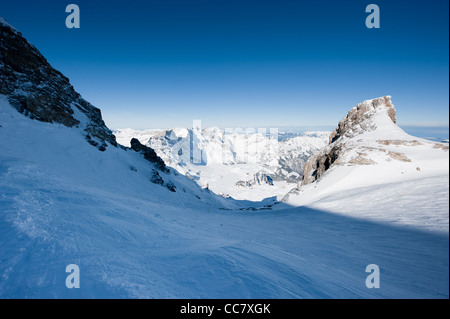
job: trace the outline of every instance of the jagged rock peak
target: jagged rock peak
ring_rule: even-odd
[[[385,111],[394,124],[396,121],[396,110],[391,100],[391,96],[385,96],[362,102],[351,109],[345,117],[339,122],[338,126],[331,134],[329,140],[330,144],[334,142],[342,136],[350,135],[355,135],[362,132],[376,129],[376,125],[369,120],[378,112]]]
[[[44,122],[59,123],[69,127],[80,126],[87,141],[101,150],[105,150],[108,141],[111,145],[117,146],[115,136],[106,126],[102,118],[101,111],[82,98],[73,88],[68,78],[53,68],[37,49],[26,40],[21,34],[2,18],[0,16],[0,93],[7,97],[11,105],[28,117]]]
[[[351,109],[345,117],[339,122],[338,126],[330,135],[329,140],[329,144],[324,148],[310,157],[304,166],[301,185],[305,185],[311,183],[317,180],[334,164],[342,162],[343,154],[347,153],[351,148],[346,142],[358,135],[368,132],[376,130],[379,119],[375,117],[380,115],[386,118],[396,124],[396,111],[391,100],[391,96],[385,96],[362,102]],[[359,161],[362,162],[367,161],[364,159]]]

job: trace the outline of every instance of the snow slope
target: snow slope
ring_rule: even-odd
[[[350,123],[350,129],[336,141],[327,146],[311,158],[312,162],[337,149],[339,154],[335,161],[319,180],[311,184],[302,185],[288,194],[283,200],[291,205],[300,206],[306,205],[310,207],[341,213],[350,216],[419,227],[428,230],[448,233],[449,207],[449,149],[448,145],[414,137],[406,133],[393,122],[384,103],[372,110],[368,111],[368,117],[358,124]],[[370,103],[374,100],[369,100],[362,103]]]
[[[432,232],[390,224],[386,220],[375,222],[306,207],[273,206],[272,210],[246,211],[231,208],[237,205],[224,199],[220,202],[199,189],[195,183],[170,175],[180,191],[184,184],[186,192],[171,193],[166,188],[147,182],[152,166],[137,153],[111,147],[102,153],[87,143],[77,129],[55,124],[37,122],[17,113],[2,96],[0,100],[0,263],[0,297],[7,298],[298,298],[448,298],[448,234]],[[373,262],[381,267],[381,289],[365,288],[365,266]],[[65,266],[74,263],[80,266],[81,289],[66,289],[65,284]],[[403,204],[415,210],[414,201]],[[368,206],[375,208],[377,203],[373,202]]]

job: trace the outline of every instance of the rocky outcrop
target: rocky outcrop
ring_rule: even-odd
[[[338,123],[338,127],[331,133],[329,140],[330,145],[342,136],[354,136],[356,133],[376,129],[373,122],[368,121],[375,113],[377,109],[381,107],[386,108],[388,116],[390,117],[393,123],[396,123],[396,111],[391,101],[391,95],[365,101],[357,105],[349,111],[349,113]]]
[[[69,127],[77,126],[81,128],[87,141],[101,150],[105,150],[108,143],[117,147],[116,139],[112,132],[107,128],[102,118],[101,111],[82,98],[73,88],[68,78],[53,68],[37,49],[33,46],[16,30],[0,18],[0,93],[7,97],[10,104],[20,112],[29,117],[44,122],[59,123]]]
[[[73,88],[68,78],[53,68],[35,47],[28,43],[22,34],[8,24],[5,20],[0,17],[0,95],[6,96],[10,105],[29,118],[44,122],[61,124],[68,127],[77,127],[86,141],[104,152],[109,145],[118,147],[115,136],[105,124],[102,118],[101,111],[82,98]],[[162,186],[175,193],[177,188],[172,180],[164,180],[160,173],[170,173],[162,159],[157,155],[153,149],[142,144],[134,137],[131,141],[131,149],[139,153],[148,161],[153,164],[152,171],[149,181]],[[130,165],[130,170],[137,172],[137,167]],[[129,151],[130,149],[121,145],[120,148]],[[166,174],[161,174],[166,178]]]
[[[165,182],[157,170],[153,170],[152,173],[151,177],[149,179],[152,183],[165,187],[172,192],[176,192],[176,188],[175,184],[171,181]]]
[[[159,169],[163,171],[167,171],[166,166],[164,162],[156,153],[153,149],[140,143],[136,138],[132,138],[130,142],[131,146],[131,149],[142,154],[146,160],[152,163]]]
[[[148,161],[154,164],[155,168],[152,172],[152,174],[149,179],[153,183],[165,187],[172,192],[176,192],[176,188],[175,184],[171,181],[164,181],[163,177],[159,174],[158,170],[165,172],[169,172],[164,162],[161,158],[157,156],[156,152],[151,148],[142,144],[136,138],[132,138],[130,142],[132,149],[137,152],[143,154],[144,158]]]
[[[304,185],[311,183],[317,180],[338,160],[341,149],[340,145],[335,145],[337,146],[325,151],[321,151],[313,155],[306,163],[304,167],[303,174],[303,178],[301,184]]]
[[[241,187],[251,187],[255,185],[261,185],[265,184],[268,185],[273,186],[273,178],[265,173],[261,172],[260,172],[253,174],[253,178],[251,180],[245,181],[239,181],[234,185]]]
[[[392,122],[396,124],[396,111],[389,95],[378,98],[365,101],[353,107],[343,119],[339,123],[337,128],[330,134],[329,141],[329,145],[324,148],[310,157],[304,167],[301,185],[305,185],[313,182],[319,179],[333,165],[345,163],[342,159],[344,153],[348,153],[352,148],[352,144],[346,141],[366,132],[377,130],[377,123],[373,119],[376,114],[381,111],[385,112]],[[359,152],[357,156],[348,161],[349,164],[360,165],[370,165],[374,163],[372,160],[365,158],[366,154]]]

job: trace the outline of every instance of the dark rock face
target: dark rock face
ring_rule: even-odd
[[[172,192],[176,192],[176,187],[172,181],[170,181],[166,183],[165,187]]]
[[[339,156],[341,149],[341,145],[336,145],[326,152],[321,152],[314,155],[307,162],[304,167],[302,185],[305,185],[313,182],[317,180],[329,169],[331,165],[335,163]]]
[[[131,147],[134,151],[139,152],[143,154],[145,159],[152,163],[154,163],[156,167],[163,171],[167,171],[166,166],[164,162],[156,153],[153,149],[142,144],[135,138],[134,138],[130,141]]]
[[[35,47],[28,43],[21,33],[0,21],[0,94],[7,96],[10,104],[20,112],[29,117],[44,122],[59,123],[69,127],[82,125],[89,143],[103,150],[107,147],[106,141],[114,146],[118,146],[115,137],[106,126],[101,115],[101,111],[82,98],[74,89],[67,78],[58,71],[54,69]],[[86,118],[83,125],[77,117],[84,114]]]
[[[155,184],[165,187],[172,192],[176,192],[176,188],[175,184],[171,181],[169,181],[166,183],[157,170],[153,170],[152,172],[152,176],[150,177],[150,181]]]

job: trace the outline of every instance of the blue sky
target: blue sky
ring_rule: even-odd
[[[204,126],[235,127],[258,127],[335,125],[352,107],[363,100],[392,94],[400,124],[448,125],[449,109],[449,0],[415,1],[335,1],[173,0],[87,1],[83,0],[57,1],[1,0],[0,14],[40,50],[53,66],[69,77],[76,90],[101,110],[109,128],[164,128],[177,126],[190,127],[193,119],[201,119]],[[378,3],[381,14],[381,29],[367,29],[365,8],[368,3]],[[65,7],[71,3],[79,4],[81,12],[81,29],[67,29]]]

